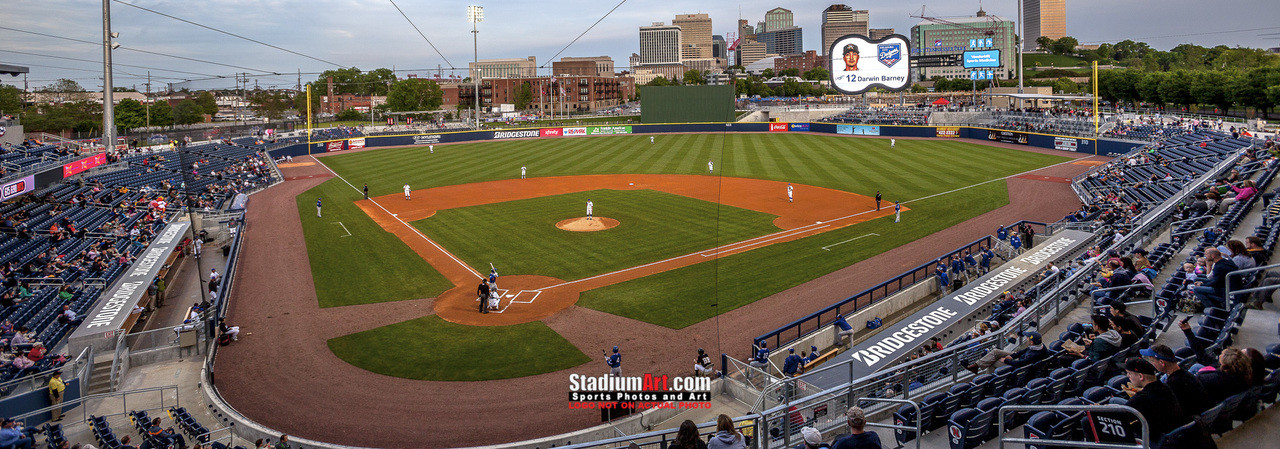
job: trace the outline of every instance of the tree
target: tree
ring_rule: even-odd
[[[924,85],[920,84],[913,84],[911,87],[910,92],[913,93],[923,93],[927,92],[927,88]]]
[[[514,105],[517,110],[525,110],[533,101],[533,90],[530,82],[524,81],[519,87],[515,96]]]
[[[201,114],[206,114],[211,116],[217,114],[219,109],[215,97],[212,92],[205,91],[196,96],[195,101],[200,107]]]
[[[775,77],[776,76],[775,71],[771,68],[766,68],[761,72],[761,76],[766,79],[771,79]]]
[[[1189,109],[1195,101],[1195,97],[1193,95],[1192,86],[1195,81],[1194,76],[1184,70],[1179,70],[1174,72],[1168,73],[1161,79],[1159,89],[1161,98],[1166,103],[1183,106]]]
[[[294,95],[293,102],[293,108],[301,116],[305,118],[307,114],[308,108],[307,102],[308,96],[305,90]],[[318,85],[311,85],[310,108],[311,113],[318,113],[320,109],[321,97],[323,94],[317,91]]]
[[[1075,48],[1079,44],[1078,40],[1070,36],[1065,36],[1053,42],[1053,54],[1068,55],[1073,53]]]
[[[387,98],[387,105],[391,111],[399,112],[418,111],[428,111],[438,109],[443,102],[443,92],[439,85],[433,81],[419,78],[411,78],[394,82],[389,90]]]
[[[200,106],[193,100],[188,99],[180,102],[173,110],[174,122],[179,125],[185,125],[203,122],[203,113]]]
[[[803,73],[802,78],[806,80],[822,81],[830,79],[830,72],[826,69],[821,67],[817,67],[807,71]]]
[[[356,121],[361,120],[365,118],[363,114],[353,108],[349,108],[338,113],[335,118],[340,121]]]
[[[23,100],[22,96],[23,92],[15,86],[7,85],[0,85],[0,113],[15,115],[22,109]]]
[[[1063,77],[1056,80],[1053,85],[1054,89],[1060,93],[1065,94],[1076,93],[1079,89],[1079,85],[1068,78]]]
[[[800,73],[799,69],[795,68],[787,68],[789,69],[784,69],[778,72],[779,76],[784,76],[799,77]]]
[[[284,111],[290,108],[293,102],[286,93],[278,91],[255,91],[249,95],[248,100],[256,114],[273,120],[278,119],[283,115]]]
[[[1236,105],[1255,108],[1259,112],[1266,117],[1269,110],[1277,104],[1269,96],[1271,87],[1280,85],[1280,68],[1272,67],[1260,67],[1248,71],[1234,79],[1230,85],[1230,96]]]
[[[168,102],[162,101],[158,101],[149,106],[150,118],[152,126],[169,126],[173,125],[173,109]]]
[[[1036,39],[1037,48],[1042,51],[1051,51],[1054,43],[1053,39],[1047,36],[1041,36]]]
[[[1195,73],[1194,80],[1191,87],[1191,91],[1196,103],[1203,105],[1213,105],[1224,113],[1231,108],[1231,101],[1228,95],[1227,87],[1231,82],[1234,74],[1222,71],[1204,71]]]
[[[90,97],[80,85],[73,80],[67,79],[59,79],[54,82],[36,91],[47,94],[48,101],[55,103],[62,103],[88,101]]]
[[[128,98],[121,100],[114,110],[115,116],[115,123],[117,130],[127,133],[131,129],[140,128],[146,125],[146,109],[143,104],[135,100]]]
[[[683,76],[683,85],[699,85],[706,84],[705,79],[701,71],[691,69],[686,71]]]
[[[656,76],[656,77],[648,83],[644,85],[648,86],[668,86],[673,85],[665,77],[661,76]]]
[[[1143,73],[1136,86],[1141,100],[1147,102],[1162,106],[1166,104],[1160,92],[1160,87],[1165,77],[1165,72],[1148,72]]]

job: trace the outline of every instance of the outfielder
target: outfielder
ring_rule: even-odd
[[[588,200],[586,204],[586,218],[589,220],[593,219],[592,218],[593,212],[593,202],[589,200]]]
[[[317,217],[322,217],[322,203],[321,198],[317,198],[316,206],[317,212]]]
[[[654,136],[650,136],[650,141],[652,145],[654,142]]]
[[[521,169],[521,179],[526,179],[527,166],[522,166]]]
[[[901,207],[900,202],[895,201],[894,209],[895,211],[895,223],[901,222],[900,221],[900,215]]]
[[[891,148],[896,147],[896,139],[892,139],[891,137]]]
[[[789,183],[788,182],[787,189],[788,202],[793,202],[793,186]]]
[[[411,198],[411,192],[410,185],[406,183],[403,187],[404,195],[406,200],[410,200]]]
[[[618,346],[614,346],[612,355],[608,356],[606,360],[606,365],[610,368],[609,375],[614,376],[621,376],[621,358]]]
[[[431,155],[432,154],[434,153],[434,145],[429,145],[429,149]]]

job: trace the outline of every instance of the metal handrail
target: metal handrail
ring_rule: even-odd
[[[908,426],[892,424],[883,424],[871,422],[866,423],[867,427],[885,428],[894,430],[915,431],[915,436],[916,448],[920,449],[923,430],[921,424],[921,419],[916,418],[914,426]],[[915,412],[913,415],[919,417],[919,403],[905,399],[883,398],[861,398],[857,401],[897,403],[911,406]]]
[[[1227,273],[1225,279],[1226,281],[1225,300],[1229,302],[1232,297],[1232,289],[1230,280],[1232,276],[1242,276],[1248,273],[1276,268],[1280,268],[1280,263],[1251,268],[1232,271]],[[1238,290],[1236,293],[1248,293],[1258,290],[1250,289],[1246,289],[1251,291]]]
[[[1135,409],[1126,405],[1006,405],[998,409],[1000,429],[1005,429],[1005,412],[1029,411],[1101,411],[1114,412],[1118,411],[1131,413],[1140,420],[1142,438],[1138,443],[1132,445],[1088,442],[1067,440],[1014,438],[999,437],[998,448],[1003,449],[1006,442],[1014,444],[1053,446],[1065,444],[1074,447],[1105,449],[1150,449],[1150,427],[1145,417]]]
[[[121,410],[127,410],[127,395],[161,391],[161,407],[146,410],[164,409],[164,392],[172,390],[174,395],[175,404],[179,402],[180,392],[178,385],[167,385],[169,386],[149,387],[120,392],[111,392],[82,396],[56,405],[52,405],[9,418],[14,421],[21,421],[25,423],[28,418],[52,411],[56,408],[64,410],[73,409],[87,401],[115,397],[119,397],[124,401]],[[88,421],[88,407],[80,407],[82,414],[82,421]],[[122,412],[102,416],[122,415],[128,412]]]

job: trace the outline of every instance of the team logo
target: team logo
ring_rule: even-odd
[[[942,40],[935,40],[934,45],[935,47],[939,47],[942,46]]]
[[[958,426],[949,426],[949,431],[952,441],[958,442],[962,439],[961,430]]]
[[[877,55],[879,61],[887,67],[892,67],[902,59],[902,49],[900,44],[894,43],[892,44],[879,44]]]
[[[2,137],[4,136],[6,132],[6,128],[4,127],[0,127],[0,137]]]

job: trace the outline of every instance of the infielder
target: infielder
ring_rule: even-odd
[[[788,202],[793,202],[793,186],[789,183],[788,182],[787,189]]]
[[[708,162],[708,171],[710,175],[713,171],[713,163],[710,159]]]
[[[901,207],[900,202],[895,201],[895,207],[894,205],[895,215],[895,223],[901,222],[900,221],[900,215]]]
[[[321,198],[317,198],[316,206],[317,212],[317,217],[322,217],[322,203]]]
[[[606,365],[610,368],[609,375],[614,376],[621,376],[621,358],[618,346],[614,346],[612,355],[608,356],[606,360]]]
[[[411,198],[411,192],[410,185],[406,183],[403,187],[404,195],[406,200],[410,200]]]
[[[592,220],[593,208],[593,202],[589,200],[588,200],[586,204],[586,214],[587,220]]]
[[[522,166],[521,169],[521,179],[526,179],[527,166]]]

